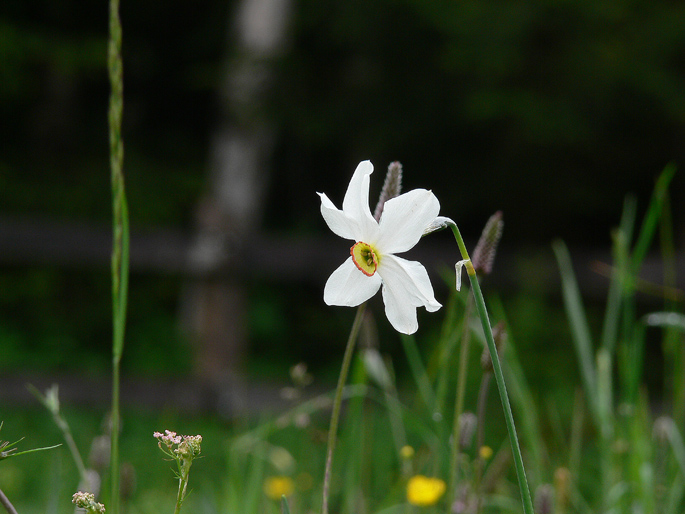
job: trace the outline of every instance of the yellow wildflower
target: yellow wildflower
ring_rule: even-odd
[[[266,496],[274,500],[280,500],[283,495],[290,496],[294,491],[294,482],[290,477],[284,476],[273,476],[266,479],[263,485],[263,490]]]
[[[481,446],[479,450],[479,455],[482,459],[487,460],[491,458],[493,454],[493,451],[491,447],[487,446]]]
[[[415,475],[409,479],[407,486],[407,499],[410,504],[418,506],[430,506],[436,504],[446,490],[446,485],[444,481],[438,478],[428,477],[421,475]]]
[[[406,460],[410,459],[414,456],[415,452],[415,451],[413,447],[409,445],[406,445],[401,448],[400,453],[401,457]]]

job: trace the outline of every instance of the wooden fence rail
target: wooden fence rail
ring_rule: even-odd
[[[189,281],[208,281],[220,289],[222,283],[230,283],[231,287],[247,285],[253,279],[308,283],[323,286],[327,277],[344,258],[349,243],[338,238],[270,236],[260,233],[241,240],[222,235],[216,244],[223,248],[224,257],[215,268],[195,268],[190,253],[197,245],[189,234],[167,229],[131,231],[131,269],[133,273],[172,274]],[[54,265],[70,268],[108,268],[111,254],[111,228],[91,223],[32,218],[0,217],[0,274],[3,267]],[[175,385],[185,391],[184,410],[214,408],[227,416],[232,416],[248,407],[263,405],[278,392],[272,384],[262,402],[258,401],[264,390],[254,386],[248,387],[229,368],[243,349],[240,341],[222,339],[224,330],[210,330],[209,338],[198,338],[197,349],[201,366],[186,383]],[[507,293],[522,287],[544,294],[560,294],[559,276],[550,245],[511,249],[504,239],[494,272],[486,286]],[[583,296],[600,301],[607,295],[610,252],[571,248],[574,265]],[[448,232],[427,238],[411,252],[410,258],[421,260],[435,277],[438,270],[451,272],[459,253]],[[0,394],[0,401],[10,403],[29,399],[28,393],[23,389],[26,377],[4,376]],[[93,384],[85,398],[78,397],[82,389],[68,377],[61,377],[66,381],[64,391],[71,401],[88,404],[109,394],[104,384]],[[150,384],[134,380],[126,386],[136,401],[155,402],[155,392],[172,386],[165,384]],[[641,275],[644,280],[657,284],[662,282],[662,266],[657,256],[646,259]],[[685,260],[681,254],[676,262],[682,300],[682,278],[685,274]],[[36,376],[37,386],[50,379]],[[240,323],[239,309],[231,323]],[[213,317],[222,316],[222,312],[213,312]]]
[[[131,237],[131,271],[190,276],[230,274],[248,278],[257,276],[285,281],[317,282],[323,284],[326,278],[345,256],[346,242],[334,237],[294,237],[257,234],[238,240],[226,235],[222,244],[225,249],[223,264],[215,269],[194,269],[189,253],[192,247],[191,234],[171,229],[133,229]],[[0,217],[0,265],[34,265],[49,264],[71,268],[109,266],[111,254],[111,228],[103,224],[35,218]],[[559,280],[550,245],[518,247],[514,253],[504,240],[498,253],[496,271],[489,280],[493,286],[506,289],[517,286],[530,273],[540,274],[536,281],[545,286],[545,293],[558,290]],[[611,257],[608,249],[570,248],[582,292],[592,297],[600,297],[605,293]],[[449,243],[449,237],[438,241],[432,236],[413,249],[411,255],[425,264],[429,270],[452,266],[458,258],[458,252]],[[660,259],[654,255],[646,259],[641,276],[646,282],[661,283],[663,270]],[[677,275],[681,281],[685,274],[685,256],[681,252],[676,261]],[[536,260],[528,266],[525,262],[528,257]]]

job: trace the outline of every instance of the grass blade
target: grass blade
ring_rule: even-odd
[[[602,334],[602,347],[607,350],[609,354],[613,356],[618,338],[618,329],[620,321],[621,309],[623,294],[623,279],[625,270],[621,270],[619,265],[622,261],[623,249],[628,246],[632,236],[636,213],[636,200],[632,195],[625,198],[619,229],[613,233],[613,246],[612,250],[614,265],[612,269]]]
[[[401,334],[401,338],[403,345],[412,374],[414,378],[423,401],[431,415],[435,412],[435,395],[430,383],[426,370],[417,347],[415,339],[412,335],[407,335]]]
[[[645,215],[632,256],[632,271],[636,276],[639,271],[650,246],[659,221],[670,183],[676,171],[676,166],[672,163],[665,167],[658,179],[647,211]]]
[[[577,281],[572,267],[570,255],[564,241],[556,240],[553,244],[553,248],[561,274],[563,298],[579,363],[584,390],[599,429],[600,423],[596,394],[597,390],[595,369],[593,355],[593,347],[590,332]]]

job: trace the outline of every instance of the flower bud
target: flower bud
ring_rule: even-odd
[[[455,225],[454,221],[449,218],[442,216],[438,216],[424,229],[423,236],[425,236],[433,232],[441,230],[446,228],[451,225]]]
[[[459,418],[459,448],[463,450],[467,449],[471,445],[475,431],[477,427],[477,418],[472,412],[463,412]]]
[[[90,467],[96,470],[103,471],[109,464],[111,438],[107,435],[102,435],[94,438],[91,444],[91,448],[88,460]]]
[[[564,512],[570,503],[571,474],[568,468],[560,467],[554,472],[554,484],[556,495],[556,499],[560,509]]]
[[[290,368],[290,375],[291,379],[295,385],[299,387],[303,387],[308,385],[312,383],[313,379],[312,375],[308,373],[306,363],[301,362]]]
[[[544,484],[537,488],[535,495],[535,512],[538,514],[553,514],[554,510],[554,488],[549,484]]]
[[[654,421],[653,428],[653,438],[661,444],[665,444],[668,440],[673,429],[674,423],[670,417],[666,416],[661,416]]]
[[[96,502],[93,494],[79,491],[72,496],[72,501],[76,506],[80,508],[85,509],[88,514],[105,514],[105,508],[103,504]]]

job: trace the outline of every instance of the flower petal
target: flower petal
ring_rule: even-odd
[[[418,330],[418,323],[416,307],[405,301],[402,297],[401,291],[390,288],[384,283],[382,291],[386,315],[391,324],[398,332],[410,335],[414,333]]]
[[[383,280],[383,297],[385,305],[386,314],[393,327],[401,333],[410,334],[415,333],[418,327],[416,308],[423,305],[430,313],[440,309],[441,304],[435,300],[432,286],[426,270],[419,262],[406,260],[392,255],[384,255],[377,272]]]
[[[321,199],[321,213],[331,231],[340,237],[357,241],[361,240],[361,236],[363,231],[359,222],[351,217],[341,210],[337,209],[330,199],[323,193],[318,193]]]
[[[369,243],[372,238],[375,242],[378,232],[378,224],[371,214],[369,204],[369,190],[370,176],[373,171],[373,166],[370,161],[366,160],[359,163],[348,186],[343,202],[342,211],[350,218],[356,220],[362,231],[358,239]]]
[[[363,274],[355,265],[350,257],[331,274],[325,286],[324,293],[324,300],[327,305],[348,306],[357,306],[375,295],[380,287],[382,280],[378,273],[376,273],[370,277]]]
[[[376,246],[382,254],[393,253],[400,253],[408,250],[415,246],[427,228],[439,213],[440,205],[436,196],[430,191],[423,189],[415,189],[390,200],[385,204],[379,226],[379,235]]]

